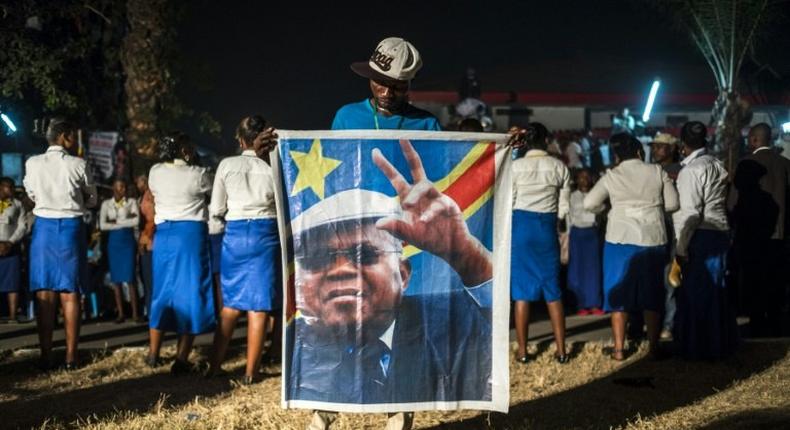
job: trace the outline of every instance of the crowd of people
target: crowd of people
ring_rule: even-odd
[[[509,145],[514,148],[511,286],[518,345],[517,362],[528,363],[527,341],[531,302],[546,300],[556,343],[556,361],[566,364],[570,359],[565,343],[565,311],[572,306],[580,315],[610,313],[614,343],[610,358],[622,361],[628,356],[627,323],[640,334],[644,323],[651,356],[665,357],[660,338],[675,338],[678,355],[691,359],[721,359],[733,353],[739,343],[735,316],[740,311],[750,316],[750,335],[763,336],[787,334],[782,317],[787,305],[788,219],[786,201],[790,184],[790,162],[770,149],[771,127],[759,123],[749,131],[748,154],[730,174],[719,160],[707,153],[707,128],[699,122],[688,122],[678,136],[656,133],[648,149],[630,133],[616,133],[606,143],[607,160],[596,169],[583,141],[564,145],[571,158],[551,149],[552,135],[540,122],[510,129]],[[260,366],[265,337],[280,306],[282,278],[272,171],[267,155],[277,142],[277,134],[258,114],[241,119],[236,135],[241,155],[223,159],[213,175],[199,164],[188,135],[171,133],[159,142],[160,158],[147,174],[136,178],[134,190],[120,178],[112,184],[112,196],[101,202],[97,216],[89,215],[100,199],[87,162],[75,155],[77,126],[65,120],[52,120],[47,131],[48,150],[27,161],[23,190],[7,178],[0,179],[0,291],[7,294],[10,319],[17,318],[21,293],[35,296],[42,369],[53,368],[52,336],[60,303],[66,337],[65,369],[79,366],[77,350],[84,297],[98,284],[108,285],[118,322],[125,320],[127,299],[133,320],[148,320],[150,344],[147,365],[161,367],[160,349],[165,332],[179,334],[172,374],[191,373],[197,367],[188,361],[195,334],[215,332],[212,354],[203,372],[209,376],[224,374],[221,366],[238,318],[247,315],[247,362],[243,383],[252,383]],[[369,81],[371,97],[342,107],[332,122],[332,129],[389,129],[442,130],[435,116],[408,103],[409,84],[423,63],[415,47],[401,38],[387,38],[378,45],[370,60],[352,64],[353,71]],[[316,410],[309,428],[329,428],[337,414]],[[387,428],[411,428],[413,413],[390,414]],[[107,252],[108,280],[97,265],[102,252]],[[461,130],[479,130],[481,125],[465,120]],[[731,288],[737,271],[740,289]]]

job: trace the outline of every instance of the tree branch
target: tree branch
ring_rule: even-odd
[[[751,44],[753,38],[763,14],[768,4],[768,0],[764,0],[759,12],[752,25],[738,59],[737,67],[735,73],[738,74],[740,70],[746,51]]]

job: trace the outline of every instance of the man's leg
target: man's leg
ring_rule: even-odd
[[[389,413],[385,430],[409,430],[412,428],[414,417],[414,412],[400,412],[398,413]]]
[[[78,357],[77,352],[80,329],[81,321],[81,298],[80,293],[60,293],[61,304],[63,311],[66,342],[66,355],[65,362],[68,364],[77,363]]]

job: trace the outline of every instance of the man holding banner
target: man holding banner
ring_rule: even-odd
[[[456,409],[462,401],[483,408],[492,408],[492,287],[493,267],[490,232],[481,235],[482,227],[470,233],[467,216],[477,212],[476,225],[490,224],[493,218],[493,204],[485,205],[495,178],[494,143],[431,141],[428,175],[416,147],[407,140],[387,137],[385,141],[364,139],[369,132],[330,132],[350,139],[294,139],[290,145],[287,133],[281,134],[280,154],[283,159],[284,192],[289,193],[288,202],[277,206],[290,215],[294,270],[291,312],[296,311],[288,326],[284,405],[361,412],[400,412],[389,415],[387,429],[411,429],[413,413],[416,409]],[[418,50],[401,38],[388,38],[380,42],[369,62],[352,64],[353,71],[370,80],[372,98],[340,108],[333,122],[332,129],[441,130],[436,117],[407,103],[408,84],[422,65]],[[427,176],[454,167],[443,160],[443,143],[465,161],[466,176],[477,182],[475,198],[460,199],[447,193],[452,171],[444,181],[432,182]],[[336,418],[336,412],[316,411],[309,429],[327,428]],[[488,174],[484,180],[479,173],[485,170]],[[325,153],[338,154],[335,160]]]

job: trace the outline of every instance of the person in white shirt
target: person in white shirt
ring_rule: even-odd
[[[101,231],[106,232],[108,258],[111,284],[114,291],[117,313],[116,323],[121,323],[125,320],[123,298],[124,283],[128,291],[132,317],[137,322],[141,322],[138,310],[138,297],[136,283],[136,260],[137,242],[135,238],[135,229],[139,224],[139,207],[137,201],[126,197],[127,186],[125,181],[118,179],[113,182],[113,198],[108,199],[103,202],[100,209],[99,226]]]
[[[20,280],[21,270],[20,244],[26,233],[26,226],[25,222],[26,212],[21,202],[13,197],[15,184],[12,178],[4,177],[0,179],[0,294],[6,294],[9,313],[8,322],[15,322],[17,317],[17,310],[19,303]]]
[[[576,172],[575,179],[577,189],[570,194],[570,210],[568,214],[569,240],[569,257],[567,275],[568,289],[575,297],[575,302],[579,315],[602,315],[602,300],[601,245],[600,234],[596,214],[585,209],[583,205],[584,199],[594,184],[593,174],[588,169],[583,169]]]
[[[692,359],[720,359],[734,352],[737,345],[737,325],[734,309],[730,304],[728,290],[725,283],[730,236],[726,210],[728,175],[722,162],[706,152],[706,126],[697,121],[686,123],[681,130],[682,153],[685,157],[677,180],[680,208],[673,216],[676,239],[676,257],[682,268],[682,285],[677,289],[676,338],[682,357]]]
[[[576,140],[570,140],[565,148],[564,154],[567,161],[567,166],[571,169],[580,169],[584,167],[582,160],[583,151],[581,146]]]
[[[565,319],[559,284],[559,261],[558,220],[564,219],[569,210],[570,176],[568,168],[559,160],[549,155],[546,150],[548,143],[548,130],[541,123],[531,123],[527,128],[517,134],[515,146],[518,150],[517,158],[512,164],[513,188],[513,211],[511,261],[511,299],[515,301],[515,311],[518,352],[517,360],[523,363],[528,362],[527,349],[529,314],[529,302],[544,299],[547,304],[557,347],[556,358],[561,364],[569,361],[565,349]]]
[[[276,136],[260,115],[254,115],[243,119],[237,129],[236,137],[242,150],[241,155],[224,159],[219,165],[215,176],[210,207],[210,216],[213,221],[220,224],[225,223],[225,234],[222,242],[221,263],[222,307],[218,329],[215,334],[209,375],[218,374],[238,319],[245,311],[247,315],[247,361],[243,383],[250,384],[260,365],[268,313],[279,308],[281,300],[279,291],[281,284],[280,246],[274,194],[275,188],[272,169],[268,162],[258,157],[255,149],[256,141],[267,140],[269,150],[274,146]]]
[[[158,366],[161,343],[165,331],[179,333],[176,359],[171,368],[171,374],[183,374],[192,370],[188,360],[195,335],[212,331],[216,324],[212,286],[208,236],[206,220],[208,216],[206,201],[211,186],[208,173],[205,168],[188,164],[195,158],[188,136],[181,132],[160,140],[161,162],[151,168],[149,174],[149,188],[154,200],[156,230],[153,243],[153,285],[149,319],[150,347],[147,364],[152,367]]]
[[[59,298],[63,310],[66,339],[65,368],[71,370],[77,368],[77,347],[79,335],[81,308],[80,298],[86,267],[86,238],[82,218],[87,208],[96,205],[97,195],[88,163],[70,153],[77,150],[76,125],[61,119],[52,119],[45,134],[50,146],[44,154],[31,157],[26,163],[26,174],[23,182],[29,197],[35,204],[33,211],[35,218],[30,248],[29,289],[35,293],[38,304],[38,320],[41,355],[40,365],[44,370],[52,366],[52,336],[55,323],[56,303]]]
[[[625,330],[628,312],[642,311],[646,322],[651,353],[658,355],[659,316],[663,306],[664,298],[663,275],[668,256],[666,246],[667,238],[664,214],[678,209],[678,195],[672,181],[659,165],[644,163],[641,143],[629,134],[621,133],[610,138],[610,146],[615,156],[616,166],[603,176],[584,199],[584,207],[589,211],[602,212],[608,199],[611,204],[608,219],[603,258],[604,310],[610,312],[615,346],[611,358],[620,361],[625,359]]]

